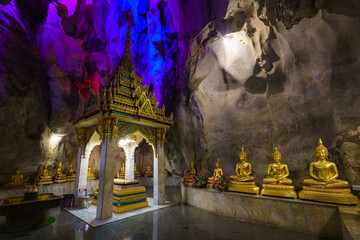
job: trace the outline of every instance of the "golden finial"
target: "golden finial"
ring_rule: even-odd
[[[318,146],[323,145],[321,138],[319,138],[319,139],[318,145],[320,145]]]

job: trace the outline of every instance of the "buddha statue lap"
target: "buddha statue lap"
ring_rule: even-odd
[[[76,177],[76,175],[73,169],[72,163],[70,163],[68,173],[67,180],[70,181],[75,181]]]
[[[125,164],[123,161],[122,166],[119,173],[118,178],[125,178]]]
[[[228,188],[229,191],[234,191],[239,192],[259,194],[259,187],[255,184],[254,177],[250,175],[252,170],[251,169],[251,164],[246,161],[247,159],[247,155],[243,148],[239,155],[240,162],[236,164],[236,175],[230,176],[230,182]]]
[[[26,187],[27,185],[27,184],[23,182],[23,174],[22,176],[21,172],[19,168],[17,170],[16,168],[15,175],[12,176],[11,181],[10,183],[5,185],[5,188],[17,188]]]
[[[223,170],[221,168],[221,163],[219,159],[218,159],[216,163],[216,168],[214,169],[214,173],[212,177],[208,178],[208,182],[207,187],[211,188],[215,183],[217,179],[219,179],[223,174]]]
[[[153,172],[149,163],[146,168],[145,176],[148,177],[153,177]]]
[[[37,181],[37,185],[46,185],[51,184],[53,183],[52,178],[48,173],[47,166],[46,162],[41,172],[40,173],[39,180]]]
[[[96,178],[93,172],[92,168],[92,164],[89,162],[88,170],[87,179],[88,180],[92,180],[96,179]]]
[[[194,178],[196,174],[196,170],[194,164],[193,160],[192,162],[191,160],[191,167],[190,174],[186,177],[185,181],[185,185],[190,186],[194,185],[193,184],[193,178]]]
[[[60,161],[57,171],[57,173],[54,180],[54,183],[62,183],[67,182],[67,177],[66,175],[62,173],[62,165],[61,161]]]
[[[136,162],[134,165],[134,176],[136,177],[140,177],[141,175],[137,167]]]
[[[351,194],[350,188],[348,188],[349,184],[348,182],[343,180],[337,179],[339,176],[338,170],[336,164],[327,160],[328,154],[328,150],[322,143],[321,139],[319,139],[319,143],[315,150],[315,154],[317,158],[317,162],[311,162],[309,169],[309,174],[313,179],[304,179],[303,184],[303,189],[299,193],[299,198],[302,199],[318,201],[323,202],[344,204],[351,205],[360,203],[357,197]],[[317,176],[315,173],[316,170]]]
[[[269,165],[267,173],[268,175],[272,175],[272,177],[264,178],[263,181],[263,188],[261,191],[261,195],[264,195],[293,198],[296,199],[297,195],[292,184],[292,180],[288,178],[289,172],[287,164],[281,163],[281,154],[276,147],[273,154],[273,158],[275,163]]]

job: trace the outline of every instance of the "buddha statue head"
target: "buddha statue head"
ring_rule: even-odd
[[[281,153],[279,152],[277,148],[275,148],[275,150],[272,156],[273,156],[273,158],[276,163],[280,163],[282,156],[281,158]]]
[[[219,159],[219,157],[216,163],[216,166],[217,168],[221,168],[221,163]]]
[[[21,175],[21,171],[20,168],[17,168],[16,171],[16,175],[19,176]]]
[[[328,150],[323,144],[321,139],[319,138],[318,146],[315,149],[315,153],[318,160],[326,160],[328,156]]]
[[[240,153],[239,154],[239,158],[242,163],[246,162],[247,156],[246,151],[245,153],[243,146],[242,149]]]

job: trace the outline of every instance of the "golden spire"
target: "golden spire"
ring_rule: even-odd
[[[125,46],[123,55],[119,63],[119,66],[121,66],[128,70],[130,72],[134,70],[134,65],[131,54],[131,27],[130,16],[128,20],[128,26],[125,41]]]

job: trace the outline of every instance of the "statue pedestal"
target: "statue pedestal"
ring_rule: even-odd
[[[263,188],[261,191],[261,195],[274,196],[281,197],[292,198],[297,199],[297,195],[295,191],[294,190],[294,186],[290,185],[274,184],[263,184]]]
[[[311,200],[316,201],[322,202],[333,203],[349,205],[355,205],[359,204],[359,200],[355,195],[351,194],[351,192],[350,188],[322,188],[306,186],[303,186],[303,191],[302,189],[299,193],[299,199]]]
[[[256,194],[258,195],[260,190],[258,186],[256,185],[254,181],[250,182],[239,182],[230,180],[229,186],[228,187],[228,191],[240,192],[247,193]]]

